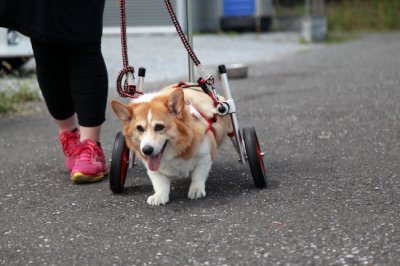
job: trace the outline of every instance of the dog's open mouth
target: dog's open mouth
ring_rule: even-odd
[[[161,150],[157,155],[151,156],[148,157],[148,166],[151,171],[158,171],[158,170],[160,166],[162,157],[167,145],[168,140],[167,142],[166,140]]]

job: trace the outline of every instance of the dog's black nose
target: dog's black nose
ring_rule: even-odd
[[[147,145],[143,147],[142,150],[143,154],[147,155],[148,156],[149,156],[153,153],[154,149],[152,146],[148,145]]]

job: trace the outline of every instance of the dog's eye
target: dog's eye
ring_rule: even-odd
[[[156,130],[154,131],[161,131],[166,127],[164,125],[160,124],[156,124],[154,129]]]
[[[139,125],[136,127],[139,132],[144,132],[145,131],[143,127],[140,125]]]

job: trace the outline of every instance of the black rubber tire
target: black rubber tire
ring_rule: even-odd
[[[252,127],[244,127],[243,130],[243,139],[247,155],[247,160],[249,164],[254,183],[257,188],[263,188],[267,186],[265,168],[258,140],[255,129]]]
[[[125,182],[129,159],[129,149],[126,145],[126,142],[122,132],[118,132],[116,135],[113,148],[110,169],[110,176],[109,174],[110,182],[110,189],[115,193],[122,193],[124,189]]]

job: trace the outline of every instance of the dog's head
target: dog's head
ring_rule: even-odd
[[[138,100],[126,105],[114,100],[111,103],[112,108],[123,124],[123,131],[128,147],[136,152],[142,159],[147,161],[148,168],[153,171],[157,171],[160,166],[161,160],[165,151],[169,146],[173,146],[175,150],[185,149],[185,146],[190,145],[190,135],[184,122],[185,118],[184,111],[185,106],[184,99],[184,95],[182,89],[178,88],[169,93],[156,95],[152,97],[141,96]]]

